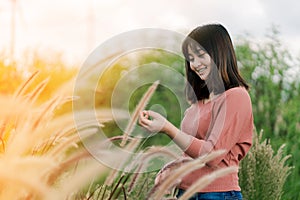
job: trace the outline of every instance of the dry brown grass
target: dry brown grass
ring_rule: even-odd
[[[149,193],[148,197],[146,198],[151,199],[162,199],[166,193],[168,193],[169,190],[177,185],[183,177],[195,170],[204,167],[206,163],[210,161],[223,154],[225,152],[223,151],[216,151],[204,156],[202,156],[196,159],[181,163],[178,163],[177,167],[173,167],[169,174],[165,178],[164,180],[156,184]],[[189,190],[188,197],[193,195],[194,191],[198,189],[198,190],[202,188],[202,186],[196,185],[194,190],[192,186],[190,192]],[[210,176],[213,177],[217,177],[215,178],[228,174],[226,173],[222,174],[214,173]],[[210,179],[205,178],[207,177],[202,177],[205,179],[201,179],[198,181],[202,181],[210,183]]]
[[[94,178],[104,173],[107,169],[91,158],[91,156],[80,144],[80,139],[76,131],[76,124],[74,124],[72,113],[61,116],[54,117],[54,113],[56,108],[68,101],[73,100],[73,97],[59,95],[69,93],[69,91],[59,92],[57,96],[52,98],[41,104],[36,102],[39,96],[47,84],[48,80],[46,79],[38,84],[34,90],[28,91],[30,84],[38,77],[38,72],[34,72],[28,79],[12,96],[0,96],[0,136],[1,140],[0,161],[0,199],[65,199],[72,197],[73,193],[79,191]],[[102,116],[98,116],[99,124],[111,118],[111,115],[102,113]],[[90,120],[83,115],[83,122]],[[89,126],[85,129],[88,133]]]

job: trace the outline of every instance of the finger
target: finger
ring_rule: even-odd
[[[155,116],[156,112],[150,110],[146,112],[148,113],[147,114],[151,117]]]
[[[139,123],[142,124],[142,123],[145,124],[145,120],[147,120],[147,118],[145,117],[143,112],[140,112],[139,117]]]
[[[143,126],[149,126],[152,121],[147,119],[148,118],[142,117],[139,119],[140,124]]]
[[[140,124],[145,118],[144,113],[142,112],[139,113],[139,117],[138,120]]]
[[[149,117],[148,111],[144,110],[142,113],[144,117],[148,119]]]
[[[140,118],[143,118],[141,119],[146,118],[148,119],[149,116],[147,111],[144,111],[140,112]]]
[[[144,129],[146,131],[151,133],[151,129],[149,125],[143,124],[141,124],[143,130]]]
[[[142,121],[148,124],[152,122],[152,120],[150,120],[148,115],[146,116],[141,117],[141,121]]]
[[[160,114],[154,111],[150,110],[148,111],[147,112],[147,113],[150,117],[155,118],[159,117],[160,115]]]

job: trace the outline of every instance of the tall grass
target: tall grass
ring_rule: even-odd
[[[38,98],[45,88],[50,79],[44,79],[32,89],[31,85],[40,73],[35,72],[16,91],[13,95],[0,96],[0,140],[1,144],[0,169],[0,199],[59,199],[128,199],[137,198],[160,199],[165,198],[167,189],[175,185],[177,179],[187,173],[202,166],[207,162],[220,154],[220,152],[205,156],[182,165],[174,170],[174,174],[170,175],[161,185],[156,185],[152,182],[146,191],[142,191],[146,182],[143,183],[143,188],[139,185],[143,172],[147,170],[149,163],[159,156],[164,155],[178,160],[178,156],[171,151],[160,147],[151,147],[147,149],[141,149],[140,140],[129,136],[136,125],[138,113],[143,110],[157,87],[158,82],[154,83],[145,94],[136,108],[133,116],[129,121],[127,131],[119,136],[108,139],[126,150],[133,153],[124,155],[114,150],[105,153],[107,145],[103,140],[96,146],[107,158],[120,161],[118,169],[110,170],[93,159],[81,142],[82,137],[88,137],[98,132],[97,127],[111,118],[111,113],[104,110],[98,114],[97,119],[99,123],[91,124],[89,117],[83,109],[80,116],[82,124],[74,124],[72,113],[55,116],[55,110],[64,103],[75,100],[73,96],[66,96],[68,87],[64,87],[53,97],[42,103],[38,102]],[[227,171],[217,172],[209,177],[205,177],[185,195],[189,196],[216,178],[236,169],[228,169]],[[96,183],[105,176],[105,180],[100,184]],[[77,131],[81,131],[80,138]],[[139,188],[139,193],[134,189]]]
[[[0,160],[0,199],[65,199],[69,198],[92,180],[92,178],[97,177],[104,173],[107,169],[91,158],[91,156],[80,144],[80,139],[77,133],[73,119],[72,113],[61,116],[54,117],[55,109],[66,102],[74,98],[67,96],[61,96],[60,93],[41,104],[36,102],[39,96],[47,84],[49,79],[42,80],[33,90],[29,90],[30,86],[38,76],[38,72],[32,74],[19,88],[14,95],[4,95],[0,96],[0,139],[1,143]],[[111,116],[104,116],[105,121]],[[91,128],[85,127],[87,131]],[[101,118],[99,120],[101,124]]]
[[[284,146],[283,144],[276,153],[273,150],[269,140],[262,141],[262,132],[259,134],[255,134],[253,146],[250,151],[246,157],[241,163],[241,169],[239,173],[241,186],[244,198],[248,200],[270,200],[268,199],[276,200],[280,200],[283,194],[283,187],[287,178],[291,172],[292,168],[286,165],[286,161],[292,156],[290,155],[284,156],[283,152]]]

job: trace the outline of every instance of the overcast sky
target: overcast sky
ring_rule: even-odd
[[[282,42],[291,50],[294,55],[300,55],[300,12],[298,11],[300,7],[300,1],[294,0],[253,0],[249,1],[241,0],[190,0],[186,1],[182,0],[50,0],[16,0],[16,31],[15,48],[18,53],[27,48],[51,49],[64,52],[69,59],[80,62],[96,47],[106,40],[117,34],[139,28],[160,28],[174,30],[185,34],[197,26],[205,23],[216,22],[222,23],[229,31],[233,39],[240,35],[250,34],[254,38],[263,39],[267,31],[273,24],[278,26]],[[9,49],[11,37],[11,15],[12,11],[11,0],[0,0],[0,50]]]

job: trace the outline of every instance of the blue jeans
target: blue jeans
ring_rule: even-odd
[[[240,191],[230,191],[226,192],[216,192],[198,193],[194,194],[189,200],[242,200],[242,195]],[[176,197],[178,198],[184,194],[185,190],[179,189],[177,194]]]

